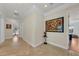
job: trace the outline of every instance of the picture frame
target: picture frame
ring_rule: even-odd
[[[57,18],[49,20],[46,21],[46,32],[64,32],[64,17],[60,17],[58,18]]]
[[[6,29],[11,29],[12,27],[12,25],[10,24],[6,24]]]

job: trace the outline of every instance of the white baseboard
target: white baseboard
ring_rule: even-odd
[[[29,42],[27,41],[29,40],[24,40],[23,38],[24,41],[33,47],[36,47],[42,44],[44,42],[40,42],[37,44],[33,44]]]
[[[45,42],[42,42],[44,41],[40,42],[37,44],[33,45],[33,47],[35,47],[39,46]]]
[[[29,40],[24,40],[23,38],[24,41],[33,47],[33,44],[29,42],[27,41]]]
[[[69,49],[68,48],[55,43],[48,41],[46,42],[48,43],[55,46],[65,49]]]

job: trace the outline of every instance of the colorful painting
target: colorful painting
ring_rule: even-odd
[[[58,18],[46,21],[46,32],[64,32],[64,17],[59,17],[61,18]]]

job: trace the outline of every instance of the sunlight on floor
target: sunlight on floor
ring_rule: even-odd
[[[13,39],[12,47],[14,48],[18,48],[19,46],[19,38],[16,36],[14,36]]]
[[[78,48],[79,42],[78,44],[79,39],[77,38],[72,38],[71,49],[72,50],[78,52],[79,52],[79,46]]]

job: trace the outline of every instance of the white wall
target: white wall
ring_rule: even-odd
[[[69,10],[69,24],[74,27],[73,30],[74,28],[73,33],[74,34],[79,36],[79,4],[73,7],[73,5]]]
[[[34,47],[35,47],[41,44],[42,42],[43,44],[43,30],[44,32],[43,27],[43,23],[44,25],[43,20],[43,16],[42,11],[34,6],[28,13],[28,16],[24,19],[23,24],[23,39],[28,43]]]
[[[19,23],[19,37],[23,38],[23,23]]]
[[[69,4],[68,6],[64,5],[66,6],[63,6],[63,8],[54,9],[53,11],[53,9],[47,13],[45,15],[45,21],[48,20],[60,17],[64,16],[64,33],[51,32],[47,32],[48,39],[47,37],[47,39],[48,43],[58,46],[62,48],[68,49],[69,45],[69,35],[68,37],[69,31],[68,25],[69,23],[69,17],[73,11],[74,10],[75,11],[79,11],[74,9],[78,9],[79,5],[79,4]],[[71,13],[71,11],[72,11],[72,12]],[[73,16],[72,15],[72,17],[73,17]]]
[[[37,46],[42,43],[44,42],[43,33],[44,35],[44,17],[43,13],[40,8],[38,8],[36,14],[36,18],[35,23],[36,21],[35,28],[35,42],[34,40],[35,44],[36,46],[37,44]]]
[[[48,43],[58,46],[62,48],[68,49],[68,42],[69,44],[68,39],[68,15],[66,11],[67,10],[59,10],[61,11],[51,12],[53,11],[49,12],[51,13],[45,14],[45,21],[48,20],[61,17],[63,16],[64,18],[64,33],[54,32],[47,32],[47,37],[48,35],[47,41]]]
[[[6,19],[5,22],[5,39],[9,39],[12,38],[12,29],[6,29],[6,24],[11,24],[12,25],[11,19]]]
[[[78,35],[79,37],[79,20],[74,20],[70,21],[73,22],[69,25],[73,26],[73,34]]]
[[[64,17],[64,33],[48,32],[47,35],[49,37],[47,38],[48,43],[53,44],[62,48],[68,49],[69,46],[69,36],[68,35],[69,34],[68,31],[70,30],[68,29],[68,25],[69,24],[68,21],[70,21],[68,20],[69,18],[68,18],[69,17],[69,11],[71,11],[72,9],[70,9],[69,5],[72,6],[74,8],[75,6],[72,5],[72,4],[71,5],[70,4],[66,6],[66,5],[61,7],[61,8],[58,8],[58,9],[53,10],[53,9],[47,13],[45,13],[45,15],[43,16],[43,12],[39,8],[36,8],[35,7],[31,9],[28,13],[27,16],[23,21],[22,23],[23,24],[23,39],[27,42],[34,47],[37,46],[42,43],[44,40],[42,40],[43,38],[42,36],[43,36],[44,29],[45,29],[43,25],[46,23],[42,23],[47,20],[54,19],[54,18],[62,17],[63,16]],[[43,18],[44,20],[42,20]],[[65,8],[66,7],[66,8]]]
[[[33,41],[35,36],[34,35],[35,31],[34,33],[34,29],[35,25],[34,26],[35,22],[35,19],[33,14],[29,15],[28,14],[27,19],[26,17],[23,21],[23,37],[24,41],[28,42],[30,45],[34,45],[34,41]]]
[[[4,43],[5,38],[4,33],[4,20],[1,16],[0,18],[0,45],[3,41]]]
[[[9,39],[13,37],[12,33],[13,35],[13,28],[16,26],[18,26],[18,21],[14,19],[8,18],[5,20],[5,39]],[[6,29],[6,24],[11,24],[12,25],[12,29]]]

